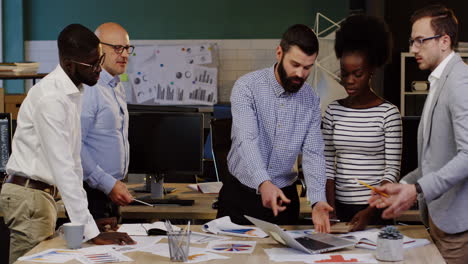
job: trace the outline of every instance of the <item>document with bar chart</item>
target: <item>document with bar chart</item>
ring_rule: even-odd
[[[136,47],[134,56],[129,58],[129,78],[135,99],[137,103],[164,105],[214,105],[217,101],[217,76],[218,72],[213,59],[212,52],[214,44],[194,44],[192,45],[163,45],[141,46]]]
[[[194,65],[192,69],[193,69],[194,78],[193,78],[191,90],[189,93],[189,98],[191,103],[196,104],[215,104],[217,101],[217,68],[210,68],[198,65]]]

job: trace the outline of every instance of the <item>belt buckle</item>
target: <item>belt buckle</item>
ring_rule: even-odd
[[[53,186],[51,191],[51,188],[45,188],[43,191],[49,194],[53,197],[55,198],[56,194],[56,188],[57,187]]]

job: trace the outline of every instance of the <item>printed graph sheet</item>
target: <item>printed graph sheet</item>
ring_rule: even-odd
[[[213,60],[213,55],[214,44],[199,44],[195,45],[159,45],[137,46],[133,57],[129,58],[129,77],[135,98],[137,103],[164,105],[214,105],[217,101],[217,91],[218,71]]]

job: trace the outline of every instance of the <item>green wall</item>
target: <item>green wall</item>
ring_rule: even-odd
[[[71,23],[80,23],[92,29],[104,22],[113,21],[122,24],[130,33],[132,39],[238,39],[279,38],[282,32],[291,24],[302,23],[313,26],[316,12],[321,12],[335,19],[340,19],[348,14],[348,0],[322,0],[318,1],[306,0],[201,0],[197,1],[193,0],[136,0],[132,1],[116,0],[109,1],[105,0],[24,0],[25,34],[25,40],[55,40],[61,29]]]
[[[3,39],[3,62],[24,61],[24,37],[23,30],[24,26],[23,11],[23,0],[3,0],[2,3],[3,21],[2,25]],[[24,81],[20,80],[10,80],[2,82],[6,89],[6,93],[23,93],[24,89]]]
[[[349,0],[292,0],[288,1],[282,0],[156,0],[53,0],[3,0],[3,24],[4,40],[3,47],[4,61],[22,61],[24,57],[24,45],[23,40],[56,40],[59,33],[66,25],[73,23],[80,23],[93,30],[103,22],[113,21],[119,23],[127,29],[132,39],[263,39],[279,38],[285,29],[292,24],[301,23],[313,26],[316,12],[320,12],[337,21],[348,14]],[[9,81],[6,85],[7,93],[23,93],[23,81]]]

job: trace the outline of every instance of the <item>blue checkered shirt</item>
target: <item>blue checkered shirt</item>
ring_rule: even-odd
[[[230,172],[244,185],[257,190],[262,182],[269,180],[278,187],[282,188],[293,184],[298,177],[292,170],[296,157],[302,152],[302,163],[309,201],[313,204],[318,201],[326,201],[325,194],[325,186],[326,180],[325,171],[324,144],[320,127],[321,123],[321,113],[319,105],[319,99],[309,84],[305,83],[303,87],[295,94],[287,93],[275,78],[274,66],[246,74],[236,81],[231,94],[231,103],[233,120],[232,135],[232,145],[228,157],[228,164]]]

